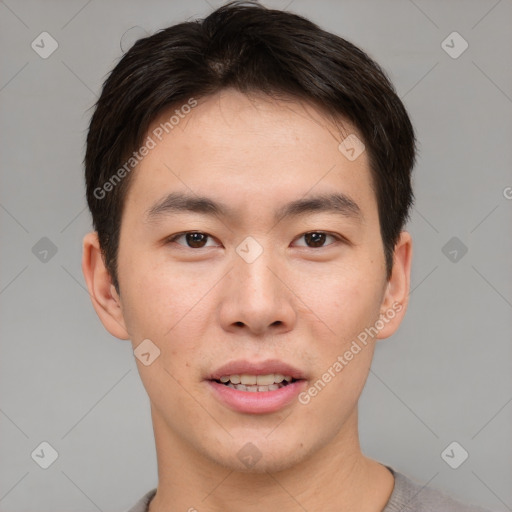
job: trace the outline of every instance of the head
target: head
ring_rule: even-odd
[[[85,160],[87,197],[95,231],[85,237],[83,268],[95,309],[106,328],[116,337],[131,340],[134,349],[147,339],[156,359],[149,365],[137,362],[151,402],[157,437],[167,431],[170,438],[214,463],[245,469],[238,452],[250,440],[263,455],[259,468],[285,468],[314,453],[354,427],[358,400],[368,374],[375,341],[395,333],[406,310],[412,243],[404,228],[412,201],[411,176],[415,155],[415,137],[407,112],[382,69],[360,49],[299,16],[253,4],[235,3],[222,7],[203,20],[178,24],[137,42],[121,60],[105,82],[89,127]],[[280,408],[251,412],[236,410],[219,399],[212,385],[224,365],[241,359],[265,365],[270,359],[284,362],[298,370],[296,389],[302,393]],[[289,413],[294,420],[284,421],[269,437],[267,433]]]

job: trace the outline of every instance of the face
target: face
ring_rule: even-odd
[[[145,340],[147,366],[137,359],[139,372],[150,399],[156,438],[176,453],[188,453],[235,470],[274,471],[288,468],[355,434],[357,402],[367,377],[376,339],[389,336],[397,327],[405,309],[407,278],[396,273],[388,283],[377,209],[366,152],[351,161],[337,148],[343,135],[318,111],[306,104],[247,96],[229,89],[201,101],[166,133],[157,127],[172,115],[168,113],[156,121],[148,133],[156,143],[134,171],[123,211],[118,258],[119,297],[112,292],[120,310],[107,313],[117,321],[103,320],[114,335],[131,339],[134,350]],[[345,122],[346,135],[358,131]],[[408,274],[407,252],[402,274]]]

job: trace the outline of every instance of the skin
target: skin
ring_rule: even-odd
[[[253,511],[280,510],[382,511],[395,485],[390,471],[362,454],[358,437],[357,404],[369,372],[376,340],[392,336],[401,322],[408,304],[412,243],[410,235],[404,230],[395,248],[393,274],[387,282],[377,207],[366,152],[351,162],[337,149],[343,135],[322,113],[310,104],[245,95],[229,89],[203,99],[138,165],[126,198],[120,234],[118,274],[121,294],[116,293],[102,259],[96,233],[86,234],[83,244],[83,270],[94,308],[105,327],[115,338],[130,339],[134,349],[146,338],[160,349],[160,356],[147,367],[136,358],[140,376],[150,399],[158,461],[159,484],[149,512],[197,509],[201,512],[235,510]],[[393,308],[394,303],[402,306],[371,341],[306,406],[295,400],[277,413],[245,414],[233,411],[215,399],[205,379],[211,371],[234,359],[258,361],[277,358],[298,368],[307,375],[309,388],[350,346],[357,336]],[[288,202],[322,192],[343,192],[357,203],[363,215],[362,221],[328,212],[316,213],[274,221],[274,210]],[[227,204],[237,213],[234,217],[218,218],[196,213],[173,213],[148,223],[144,213],[167,193],[179,191],[202,195]],[[248,235],[256,239],[264,251],[250,265],[234,251]],[[211,235],[205,247],[192,249],[184,238],[165,243],[169,235],[195,230]],[[255,466],[247,469],[236,453],[250,441],[262,455]],[[308,247],[304,234],[313,230],[342,235],[344,242],[327,236],[322,247]],[[358,133],[345,121],[346,133]],[[167,113],[154,126],[169,117]]]

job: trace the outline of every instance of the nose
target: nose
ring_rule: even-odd
[[[220,319],[222,327],[227,331],[236,333],[249,332],[254,335],[274,335],[290,331],[296,323],[297,317],[293,302],[294,298],[292,283],[287,283],[286,272],[276,259],[270,256],[270,249],[265,251],[254,261],[249,263],[236,254],[234,258],[234,267],[226,277],[228,281],[224,291],[222,303],[220,309]]]

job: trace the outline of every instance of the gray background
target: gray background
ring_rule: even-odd
[[[408,227],[415,239],[411,303],[405,320],[395,337],[378,343],[373,369],[360,402],[361,440],[366,454],[451,495],[499,511],[512,510],[512,380],[511,363],[512,301],[511,256],[512,184],[512,30],[512,0],[434,1],[421,0],[325,1],[282,0],[265,4],[298,12],[363,48],[388,71],[417,129],[420,154],[414,177],[416,204]],[[0,414],[0,511],[118,511],[128,507],[157,483],[156,462],[148,399],[140,382],[130,344],[111,337],[97,319],[86,291],[80,265],[82,236],[90,229],[90,218],[85,206],[82,163],[88,119],[104,78],[122,54],[120,39],[132,26],[141,27],[125,35],[126,46],[136,33],[152,32],[185,19],[208,14],[221,1],[62,1],[6,0],[0,3],[1,188],[0,193],[1,244],[0,305],[1,309]],[[48,469],[42,469],[30,455],[44,440],[54,447],[59,457]],[[458,469],[450,468],[440,454],[454,440],[470,454]],[[42,31],[48,31],[60,46],[44,60],[30,46]],[[456,30],[470,45],[458,58],[452,58],[441,45]],[[461,49],[460,40],[447,40],[453,51]],[[49,243],[43,237],[50,239],[58,251],[44,253]],[[461,454],[459,447],[450,454],[455,461]]]

